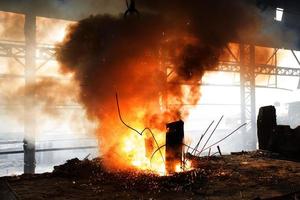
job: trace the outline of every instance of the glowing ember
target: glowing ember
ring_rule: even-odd
[[[175,167],[175,172],[181,172],[182,170],[182,168],[180,164],[177,164]]]
[[[175,167],[175,172],[180,173],[180,172],[189,171],[193,169],[191,164],[192,164],[190,160],[186,160],[185,163],[186,164],[182,166],[181,164],[177,164]]]
[[[185,167],[186,170],[190,170],[194,168],[192,168],[192,163],[189,159],[188,161],[187,159]]]

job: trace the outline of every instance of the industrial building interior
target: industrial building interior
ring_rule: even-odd
[[[0,199],[186,199],[300,199],[300,69],[300,3],[296,0],[202,0],[179,1],[120,0],[0,0],[0,135]]]

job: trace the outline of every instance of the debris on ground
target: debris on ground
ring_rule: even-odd
[[[31,175],[25,175],[10,177],[4,177],[0,178],[8,182],[13,190],[23,200],[42,199],[152,199],[231,199],[265,199],[272,198],[277,199],[281,196],[292,194],[297,196],[300,189],[300,163],[298,162],[274,159],[272,153],[261,151],[254,152],[244,152],[231,155],[204,157],[186,156],[192,161],[193,169],[185,172],[175,174],[171,176],[161,176],[148,172],[130,169],[126,170],[109,170],[103,166],[102,160],[99,158],[91,160],[86,159],[80,160],[76,158],[68,161],[62,165],[54,167],[54,171],[50,173]]]

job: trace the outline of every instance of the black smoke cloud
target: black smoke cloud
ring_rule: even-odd
[[[171,81],[189,81],[193,83],[199,83],[206,70],[217,65],[219,58],[223,53],[228,41],[246,41],[248,37],[252,37],[257,34],[260,28],[260,21],[258,12],[255,7],[238,0],[191,0],[187,1],[177,0],[162,1],[156,0],[137,1],[137,5],[141,12],[140,17],[132,16],[124,19],[122,13],[118,16],[101,15],[93,16],[82,20],[69,28],[68,34],[63,43],[60,44],[57,58],[61,64],[63,72],[73,73],[80,88],[80,100],[86,109],[90,119],[99,122],[99,128],[97,132],[101,141],[101,153],[112,152],[120,153],[118,146],[122,138],[128,134],[118,119],[114,94],[117,89],[121,97],[121,107],[126,119],[133,124],[141,124],[162,130],[166,122],[186,117],[188,113],[181,110],[184,103],[196,104],[200,97],[199,85],[190,86],[190,91],[187,98],[180,85],[176,84],[166,84],[166,72],[163,60],[168,59],[175,73]],[[177,106],[171,106],[168,111],[161,108],[166,101],[165,93],[167,93],[167,100]],[[158,99],[164,99],[163,103]]]

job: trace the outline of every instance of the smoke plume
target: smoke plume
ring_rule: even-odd
[[[122,14],[118,16],[100,15],[94,16],[84,19],[69,27],[68,33],[63,43],[59,45],[58,59],[65,73],[73,73],[80,88],[80,101],[84,106],[90,119],[99,123],[97,133],[100,139],[102,153],[107,154],[106,159],[111,159],[121,153],[120,144],[130,133],[119,121],[115,98],[115,91],[120,94],[120,105],[124,120],[140,130],[146,126],[164,132],[165,123],[188,116],[188,111],[182,109],[184,104],[196,104],[200,97],[199,83],[205,72],[218,64],[220,56],[224,56],[224,50],[229,41],[243,41],[256,35],[260,28],[260,21],[257,9],[238,0],[221,0],[217,1],[205,0],[192,0],[188,1],[176,0],[168,1],[146,0],[137,2],[137,6],[141,12],[141,16],[128,16],[125,20]],[[178,84],[183,82],[188,83],[185,88]],[[167,65],[171,69],[166,69]]]

